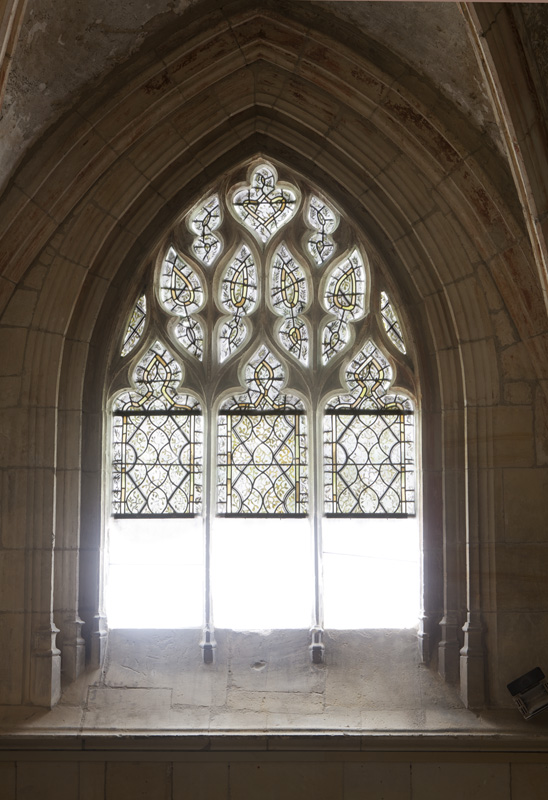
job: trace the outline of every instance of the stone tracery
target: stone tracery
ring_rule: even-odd
[[[113,510],[116,516],[185,516],[202,513],[202,461],[217,495],[204,498],[204,518],[240,516],[312,518],[317,554],[321,537],[321,518],[315,508],[331,516],[391,516],[395,519],[414,514],[414,462],[413,405],[408,397],[387,394],[394,379],[394,369],[372,339],[355,342],[357,323],[363,320],[375,340],[383,337],[368,309],[369,266],[358,234],[347,226],[346,240],[337,236],[340,214],[302,179],[277,183],[278,169],[262,160],[249,166],[250,188],[214,192],[200,202],[178,223],[197,234],[188,250],[169,245],[148,291],[151,301],[179,318],[177,326],[161,324],[161,315],[153,312],[149,335],[159,338],[136,365],[135,377],[148,390],[144,394],[118,393],[114,405]],[[183,372],[161,342],[177,349],[182,364],[186,363],[203,404],[206,446],[202,449],[202,419],[199,402],[190,395],[174,396]],[[339,387],[342,393],[325,404],[322,386],[337,379],[342,357],[346,368],[346,384]],[[393,328],[402,334],[392,307],[381,292],[385,330],[390,342]],[[316,612],[314,645],[317,658],[323,622]],[[239,394],[232,386],[234,362],[239,366]],[[320,608],[319,584],[316,579],[316,601],[310,605]],[[321,571],[320,554],[313,561],[317,576]],[[238,242],[236,247],[224,252],[224,241]],[[300,231],[307,225],[316,232],[302,237]],[[213,628],[212,616],[205,621],[210,635]],[[387,329],[384,320],[392,315],[392,328]],[[261,252],[257,251],[255,235],[261,240]],[[205,322],[221,314],[217,324]],[[295,200],[302,198],[299,214]],[[206,533],[206,550],[212,546]],[[317,434],[324,438],[318,447]]]

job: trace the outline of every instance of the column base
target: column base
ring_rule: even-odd
[[[49,708],[55,707],[61,696],[61,652],[56,646],[56,637],[59,631],[53,624],[49,627],[36,631],[34,635],[34,646],[31,658],[31,669],[30,702],[34,705]]]
[[[483,627],[478,620],[472,620],[470,615],[463,628],[465,637],[464,644],[460,652],[460,692],[461,698],[466,707],[472,709],[484,708],[486,699],[485,656],[483,644]]]

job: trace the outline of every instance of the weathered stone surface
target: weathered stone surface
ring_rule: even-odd
[[[402,763],[382,764],[373,762],[366,764],[344,764],[344,800],[361,800],[369,795],[373,798],[383,798],[383,800],[411,800],[411,770],[408,764]]]
[[[543,800],[546,793],[546,787],[548,784],[548,764],[511,764],[511,794],[512,800]]]
[[[79,796],[79,786],[78,763],[54,762],[47,763],[27,763],[18,765],[17,774],[17,800],[33,800],[38,797],[48,800],[72,800]]]
[[[129,761],[125,763],[111,763],[107,765],[105,785],[105,800],[113,800],[124,797],[132,797],[136,800],[166,800],[168,787],[170,783],[169,777],[170,765],[159,763],[150,764]]]
[[[466,765],[447,764],[420,764],[414,765],[412,777],[412,797],[417,795],[426,800],[436,800],[441,796],[451,800],[457,800],[465,794],[471,800],[483,800],[487,797],[497,797],[503,800],[511,800],[508,764],[480,764],[470,763]]]
[[[202,765],[190,763],[191,764],[175,764],[173,770],[173,800],[228,800],[230,790],[229,785],[230,769],[228,763],[218,763],[210,764],[208,769],[203,769]]]
[[[340,800],[343,796],[342,765],[334,763],[313,764],[282,762],[278,764],[260,763],[253,764],[232,764],[230,784],[232,792],[238,797],[247,800],[260,796],[273,800],[283,794],[287,800],[297,800],[308,794],[317,797],[329,797],[335,800]]]

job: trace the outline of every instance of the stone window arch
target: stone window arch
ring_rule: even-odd
[[[312,660],[321,660],[323,627],[392,627],[390,611],[371,623],[371,610],[383,608],[382,596],[406,581],[416,588],[416,617],[419,611],[416,434],[416,377],[403,322],[382,269],[372,268],[363,239],[332,201],[300,177],[262,158],[226,175],[180,218],[159,252],[144,289],[135,300],[112,361],[108,407],[111,424],[105,459],[107,475],[107,615],[128,627],[203,627],[204,659],[212,660],[215,625],[258,628],[310,627]],[[376,560],[385,565],[364,571],[363,563]],[[232,621],[230,609],[238,597],[237,622]],[[351,610],[344,623],[343,606]]]

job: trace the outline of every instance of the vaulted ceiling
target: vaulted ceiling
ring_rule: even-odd
[[[6,297],[59,224],[78,212],[85,198],[107,193],[117,216],[153,188],[165,198],[164,213],[172,214],[178,191],[191,192],[246,149],[265,148],[331,185],[334,195],[346,194],[357,213],[367,214],[369,235],[379,243],[396,241],[407,227],[432,216],[432,209],[445,213],[441,196],[450,185],[453,208],[459,195],[467,201],[458,212],[491,228],[506,216],[501,231],[479,237],[481,255],[523,252],[523,235],[529,238],[537,272],[536,282],[525,268],[514,268],[509,288],[519,271],[524,310],[515,310],[525,338],[535,337],[540,327],[530,321],[548,286],[546,232],[548,215],[545,108],[547,6],[396,2],[283,1],[137,0],[121,4],[100,0],[9,0],[0,27],[4,40],[0,91],[4,90],[0,129],[0,185],[4,208],[1,234]],[[130,162],[141,176],[125,187],[115,178],[123,163]],[[521,295],[511,288],[506,291],[510,305]]]
[[[54,4],[49,0],[28,0],[8,79],[0,125],[0,181],[4,182],[25,152],[82,94],[91,90],[113,69],[128,60],[134,54],[153,47],[158,50],[167,32],[184,28],[189,21],[225,8],[228,15],[234,3],[213,3],[209,0],[133,0],[121,4],[104,0],[60,0]],[[500,146],[500,138],[485,85],[481,76],[464,19],[456,3],[338,2],[316,0],[295,3],[286,1],[273,4],[281,15],[289,11],[306,25],[316,25],[367,52],[392,69],[395,77],[405,70],[421,86],[455,105],[479,130]]]

